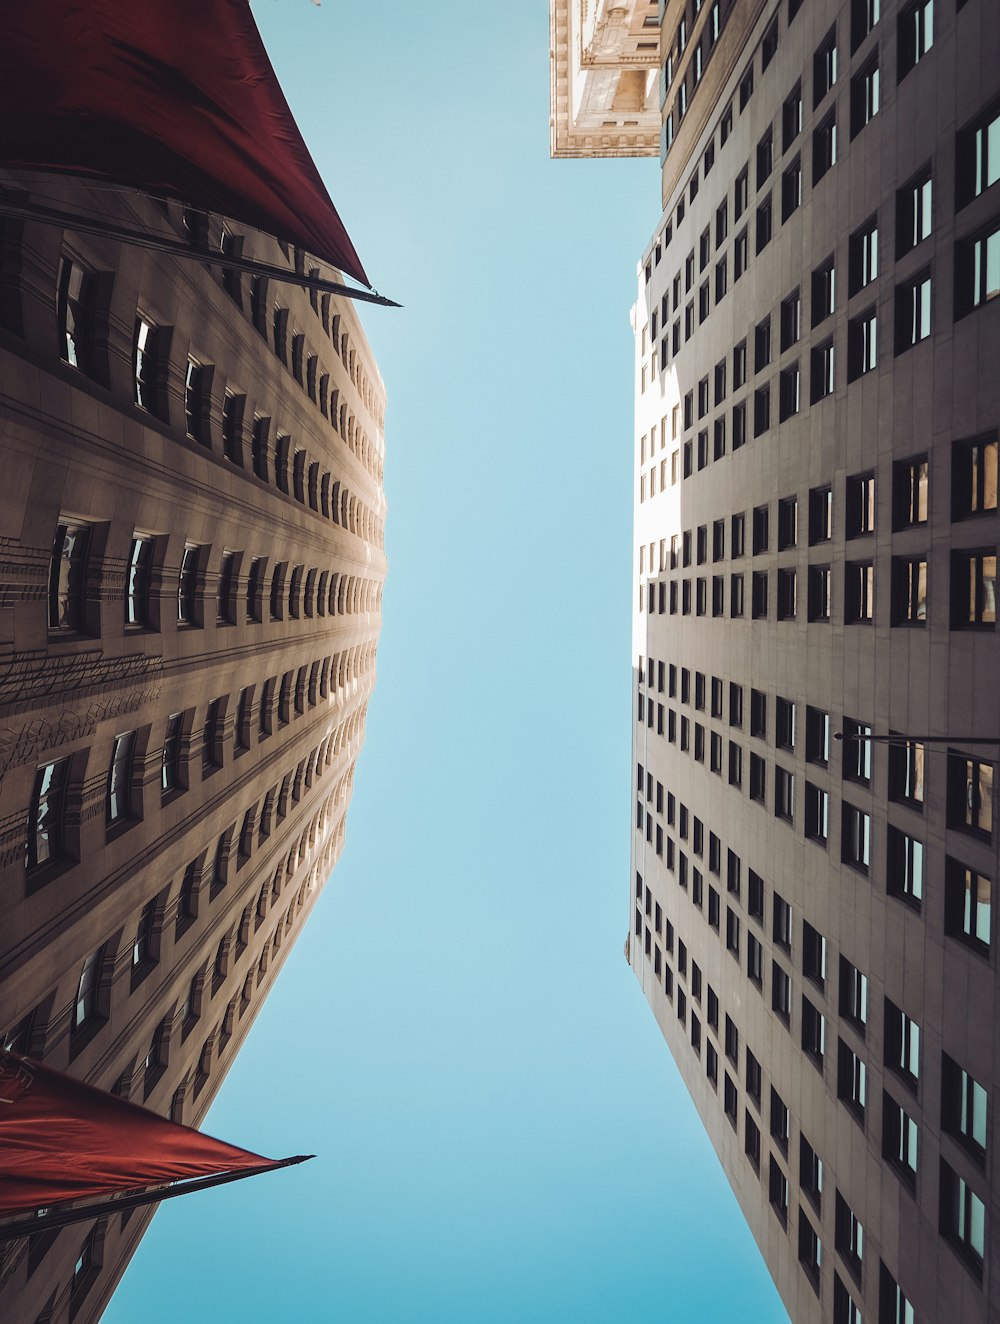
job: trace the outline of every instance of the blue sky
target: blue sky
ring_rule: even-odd
[[[656,161],[550,162],[548,155],[548,17],[546,0],[508,0],[508,4],[256,0],[254,11],[289,102],[375,285],[406,307],[363,314],[387,387],[388,559],[377,683],[355,785],[344,855],[208,1118],[208,1131],[268,1154],[317,1151],[311,1164],[163,1206],[104,1317],[113,1324],[178,1320],[545,1321],[782,1321],[787,1318],[622,951],[629,915],[630,732],[631,332],[636,260],[659,215]]]

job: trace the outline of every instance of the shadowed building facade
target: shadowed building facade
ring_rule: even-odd
[[[996,586],[1000,315],[1000,22],[987,0],[783,0],[661,4],[663,211],[641,263],[633,322],[636,341],[635,536],[633,551],[633,835],[628,955],[789,1312],[795,1321],[984,1321],[998,1317],[1000,1221],[992,1170],[998,1131],[997,981],[992,895],[998,875]]]
[[[374,679],[383,579],[383,385],[351,302],[93,234],[0,218],[0,654],[0,1027],[5,1045],[192,1126],[200,1123],[341,851],[354,773]],[[0,1316],[17,1322],[97,1319],[149,1220],[138,1210],[8,1245],[0,1281]],[[303,272],[302,253],[209,216],[126,191],[19,174],[3,181],[4,194],[220,252]]]

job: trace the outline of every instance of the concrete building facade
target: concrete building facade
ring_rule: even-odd
[[[354,772],[373,686],[384,574],[383,385],[351,301],[54,225],[0,218],[0,547],[0,1031],[5,1045],[189,1125],[201,1121],[341,852]],[[0,1316],[13,1321],[97,1320],[149,1220],[138,1211],[5,1245],[0,1280]],[[303,256],[260,234],[124,190],[20,175],[3,179],[3,194],[189,244],[192,253],[225,252],[302,272]]]
[[[992,1167],[999,1140],[1000,1043],[992,893],[999,873],[995,767],[1000,750],[996,597],[1000,294],[1000,22],[989,0],[735,0],[668,0],[661,8],[663,210],[641,264],[633,320],[636,344],[632,902],[627,953],[790,1314],[795,1321],[985,1321],[1000,1318],[1000,1212]]]

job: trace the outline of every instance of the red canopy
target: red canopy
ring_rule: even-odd
[[[180,199],[199,209],[221,213],[293,243],[370,286],[367,276],[298,130],[269,61],[246,0],[5,0],[0,28],[0,165],[79,173]]]
[[[283,1165],[166,1120],[154,1113],[29,1060],[0,1050],[0,1217],[67,1201],[223,1172]]]

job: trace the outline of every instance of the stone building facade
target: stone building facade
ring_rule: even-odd
[[[1000,1211],[991,1169],[1000,1138],[997,964],[992,898],[999,867],[995,768],[1000,749],[996,596],[1000,295],[1000,24],[990,0],[703,0],[668,0],[661,8],[663,210],[639,267],[636,336],[635,537],[633,552],[633,833],[628,955],[792,1319],[804,1322],[994,1320],[1000,1311]]]
[[[0,752],[0,1022],[4,1044],[191,1126],[201,1121],[341,852],[354,773],[373,687],[384,575],[383,386],[352,302],[102,236],[0,216]],[[0,1315],[13,1322],[97,1319],[149,1220],[139,1211],[7,1246],[0,1288]],[[194,254],[216,250],[302,272],[303,256],[262,235],[123,190],[21,175],[2,180],[3,194],[186,243]]]

